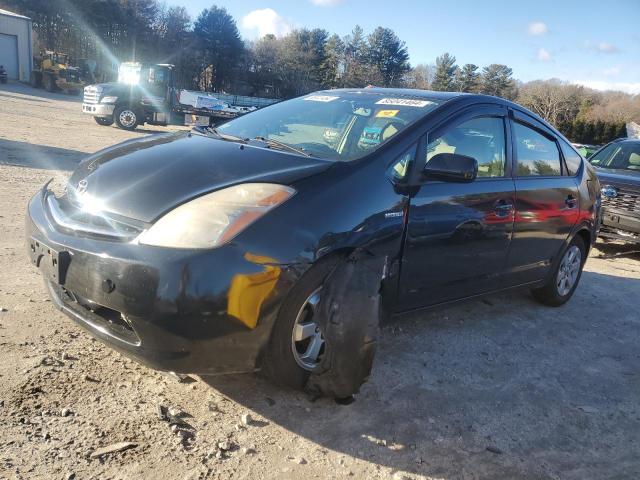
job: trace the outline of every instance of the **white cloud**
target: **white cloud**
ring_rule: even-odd
[[[616,76],[620,74],[622,70],[622,68],[618,66],[614,66],[603,70],[603,74],[606,76]]]
[[[546,49],[542,48],[540,48],[537,53],[537,58],[539,61],[548,62],[552,60],[552,56],[551,55]]]
[[[588,41],[585,43],[585,47],[590,50],[601,53],[610,54],[621,52],[619,48],[607,42],[603,42],[595,43]]]
[[[250,12],[242,18],[241,23],[242,26],[246,31],[257,32],[259,37],[269,34],[273,34],[277,36],[282,36],[288,34],[292,29],[292,24],[282,17],[274,10],[270,8],[263,9],[258,9]]]
[[[530,35],[539,36],[546,34],[548,32],[548,28],[546,24],[542,22],[533,22],[528,25],[528,32]]]
[[[616,91],[620,91],[631,94],[640,94],[640,82],[611,82],[601,81],[585,80],[583,81],[580,80],[572,82],[572,83],[580,85],[597,90],[604,91],[612,90]]]
[[[314,5],[324,7],[329,7],[337,5],[343,2],[343,0],[310,0]]]

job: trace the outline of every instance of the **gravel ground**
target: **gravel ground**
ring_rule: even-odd
[[[84,154],[126,139],[168,129],[156,128],[130,133],[111,127],[100,127],[80,112],[79,100],[11,84],[0,87],[0,264],[0,354],[0,478],[86,479],[311,478],[557,479],[640,478],[640,253],[629,246],[611,244],[594,249],[574,299],[557,310],[536,305],[527,292],[511,292],[441,310],[410,315],[384,328],[372,378],[350,406],[341,406],[328,399],[312,401],[305,394],[277,389],[254,375],[177,379],[136,364],[93,339],[54,308],[46,296],[42,280],[26,259],[23,235],[24,213],[28,199],[50,176],[65,175]],[[123,442],[120,451],[100,455],[98,449]]]

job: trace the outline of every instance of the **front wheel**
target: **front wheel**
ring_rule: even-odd
[[[49,74],[48,74],[43,77],[43,79],[44,87],[47,92],[53,92],[55,89],[55,82],[53,76]]]
[[[93,117],[95,121],[98,125],[105,126],[109,126],[113,124],[114,122],[113,117]]]
[[[547,283],[543,287],[532,290],[533,297],[541,303],[551,306],[559,306],[564,304],[570,299],[578,285],[586,258],[586,247],[584,242],[580,236],[576,236],[563,253],[561,259],[558,263],[552,276]]]
[[[325,339],[318,323],[318,306],[320,302],[324,282],[338,260],[338,258],[323,261],[311,268],[294,287],[281,307],[266,354],[263,371],[274,383],[301,390],[305,385],[310,375],[320,363],[326,348]]]
[[[138,115],[138,114],[133,108],[125,106],[115,108],[114,116],[115,122],[119,128],[127,130],[133,130],[137,127],[141,120]]]

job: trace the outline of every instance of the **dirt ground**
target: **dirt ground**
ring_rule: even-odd
[[[536,305],[527,292],[502,294],[442,310],[410,315],[384,329],[372,377],[352,404],[345,406],[328,399],[313,401],[303,394],[276,388],[254,375],[188,379],[183,382],[141,366],[94,340],[51,305],[39,274],[28,262],[23,237],[24,213],[28,199],[50,176],[64,176],[83,155],[129,138],[167,129],[151,128],[132,133],[98,125],[81,113],[79,100],[11,84],[0,87],[0,390],[0,478],[41,479],[196,479],[200,478],[269,479],[331,478],[418,479],[634,479],[640,476],[640,253],[632,247],[612,244],[593,250],[575,297],[559,310]],[[158,405],[175,408],[186,424],[175,433],[158,415]],[[90,456],[96,449],[121,442],[134,442],[132,449],[101,456]],[[247,426],[241,421],[244,414],[252,416]]]

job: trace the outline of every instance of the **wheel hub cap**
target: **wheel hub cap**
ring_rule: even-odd
[[[558,294],[564,296],[568,294],[574,286],[577,280],[580,271],[581,261],[581,250],[575,245],[569,248],[565,253],[563,257],[558,271],[556,284]]]
[[[292,350],[295,361],[302,368],[309,371],[314,370],[319,364],[325,349],[325,340],[321,331],[317,323],[317,310],[320,299],[321,286],[309,296],[302,306],[296,318],[292,333]]]
[[[119,116],[120,122],[124,125],[128,127],[132,126],[135,122],[136,118],[135,114],[131,111],[126,110],[121,112]]]

